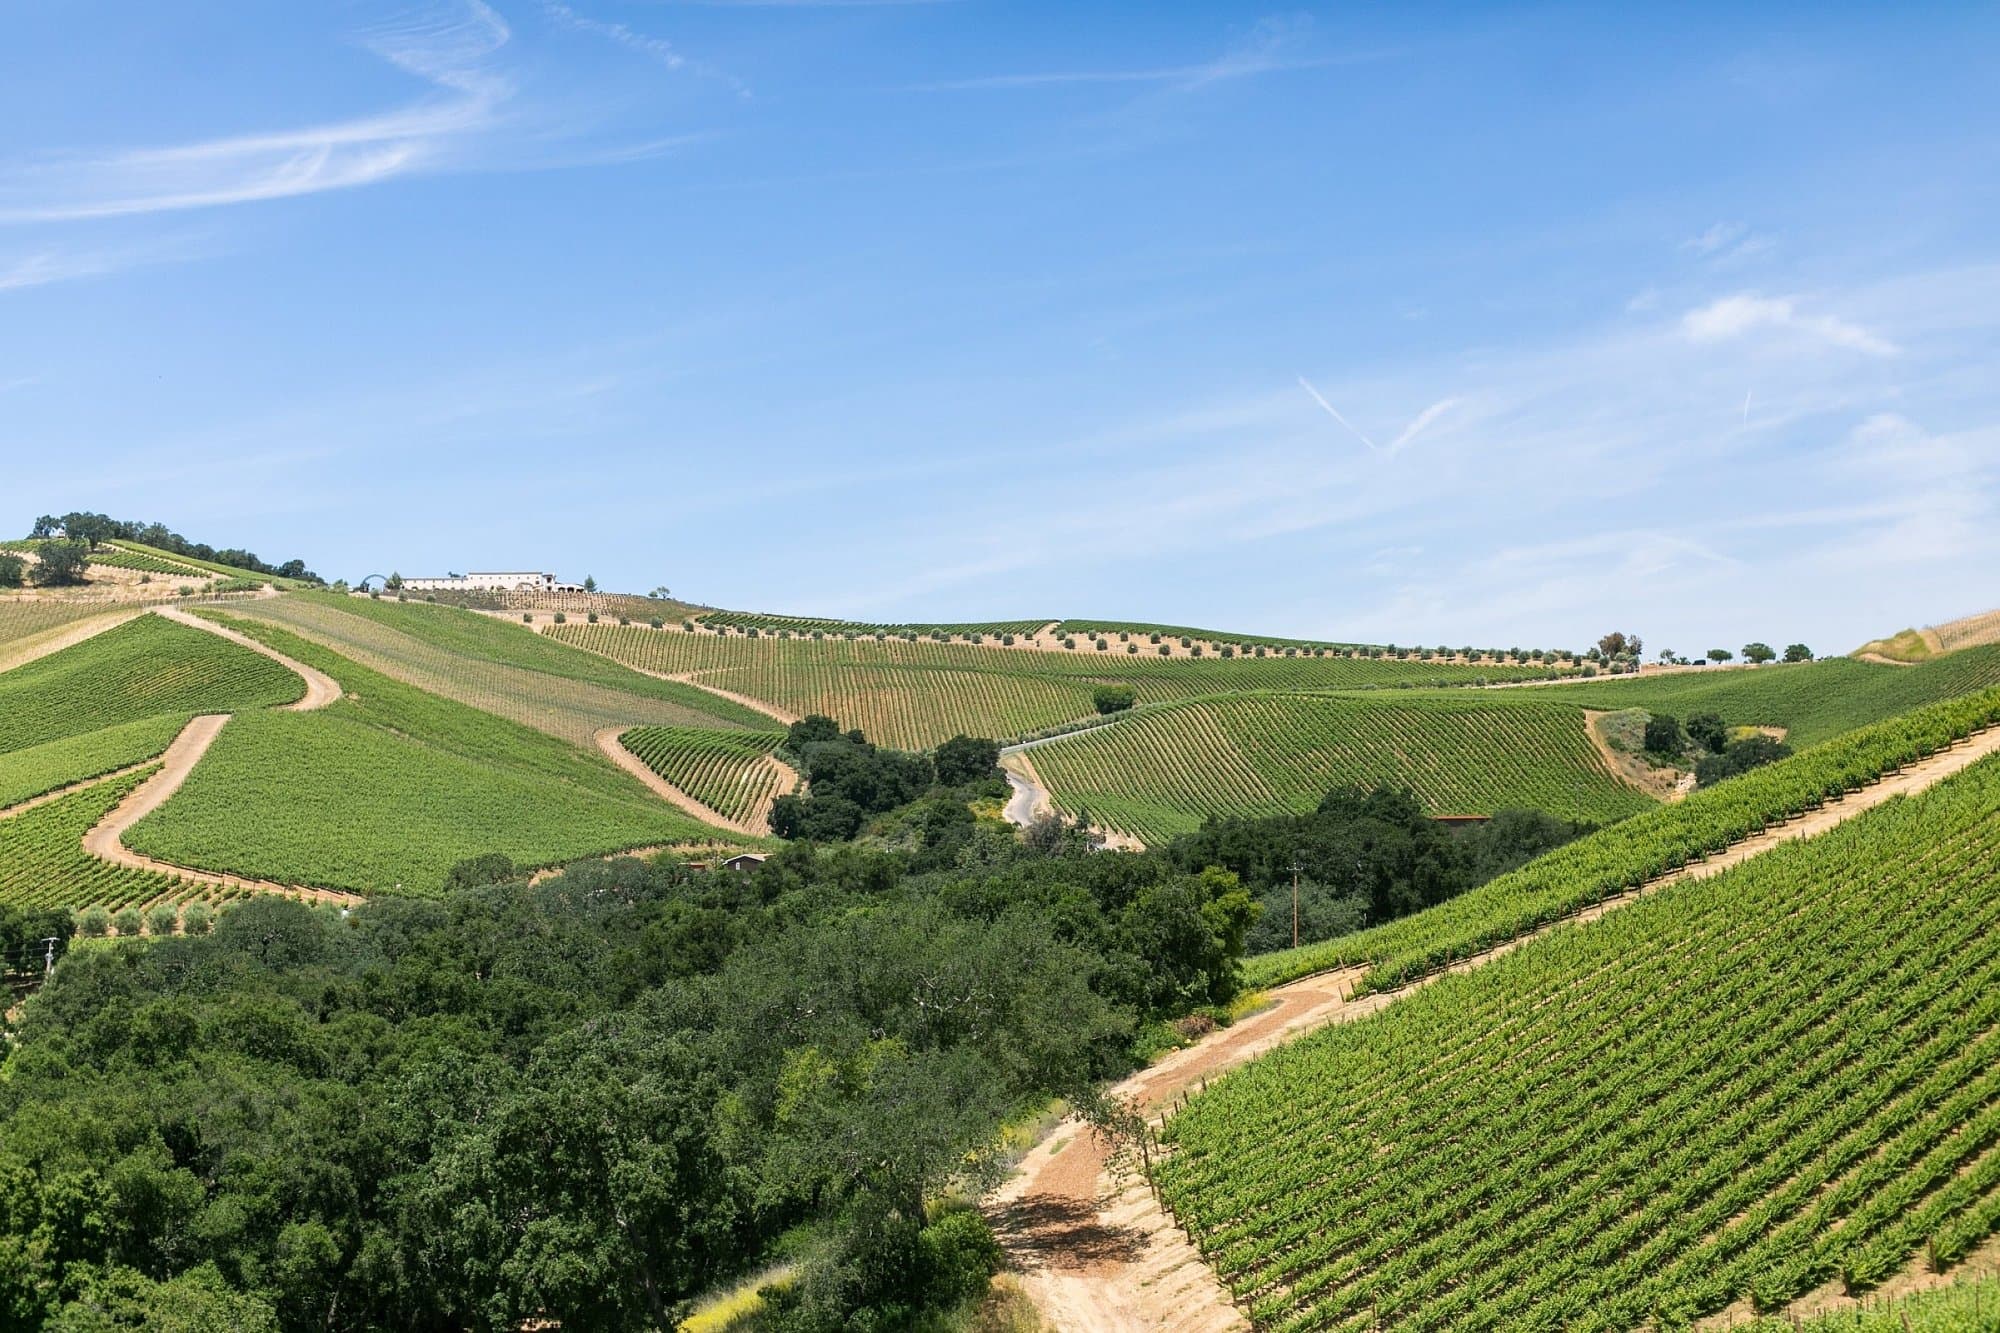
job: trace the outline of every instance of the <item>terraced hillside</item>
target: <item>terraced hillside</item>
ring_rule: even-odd
[[[1360,966],[1370,969],[1358,984],[1364,990],[1386,990],[1438,971],[1721,851],[1735,841],[1820,809],[1826,802],[1874,783],[2000,722],[2000,688],[1932,705],[1857,731],[1695,793],[1681,803],[1659,807],[1578,840],[1421,913],[1327,942],[1259,956],[1245,967],[1252,984],[1265,985],[1336,968]]]
[[[2000,684],[2000,645],[1979,646],[1906,668],[1839,657],[1807,663],[1605,679],[1536,687],[1536,694],[1570,700],[1595,708],[1640,708],[1685,717],[1696,712],[1716,712],[1731,724],[1773,725],[1785,728],[1793,745],[1808,745],[1923,705]]]
[[[773,753],[783,739],[782,733],[729,731],[696,728],[646,727],[625,731],[619,742],[656,774],[703,805],[727,818],[758,829],[765,825],[773,800],[797,786],[797,775],[774,758]]]
[[[1884,804],[1817,838],[1783,845],[1723,875],[1677,885],[1582,929],[1560,930],[1469,974],[1444,978],[1371,1018],[1326,1029],[1223,1078],[1170,1123],[1171,1155],[1153,1168],[1160,1192],[1260,1329],[1451,1327],[1474,1319],[1492,1327],[1676,1327],[1747,1297],[1770,1310],[1831,1282],[1862,1292],[1915,1263],[1947,1268],[2000,1226],[2000,762],[1989,758],[1919,797]]]
[[[567,624],[548,628],[548,637],[660,675],[684,678],[760,700],[789,717],[821,712],[861,729],[878,742],[906,748],[926,748],[961,733],[1009,739],[1094,715],[1093,690],[1101,683],[1130,683],[1143,703],[1187,699],[1220,692],[1264,689],[1327,690],[1422,684],[1471,684],[1480,679],[1527,679],[1545,674],[1533,667],[1473,667],[1409,660],[1297,656],[1162,658],[1110,640],[1103,651],[1080,639],[1076,650],[1038,650],[953,642],[691,634],[643,627]]]
[[[432,893],[456,862],[496,851],[527,867],[647,846],[709,841],[728,836],[669,806],[598,754],[500,716],[420,690],[261,619],[229,616],[228,623],[340,682],[345,695],[325,710],[306,713],[243,713],[225,729],[173,799],[133,828],[125,840],[135,851],[177,864],[264,880],[361,892]]]
[[[447,607],[387,602],[328,594],[302,594],[236,605],[230,613],[278,624],[333,650],[350,661],[417,688],[492,713],[586,748],[603,728],[640,725],[771,730],[775,724],[762,714],[688,685],[656,679],[486,615]]]
[[[298,698],[304,688],[297,677],[269,659],[198,630],[147,614],[57,653],[0,674],[0,755],[146,718],[171,716],[183,721],[197,713],[234,711],[289,702]]]
[[[1148,710],[1111,725],[1059,738],[1033,748],[1031,762],[1067,815],[1087,809],[1093,822],[1153,844],[1196,827],[1210,814],[1258,815],[1311,809],[1332,786],[1406,785],[1433,813],[1484,814],[1508,807],[1532,807],[1574,820],[1605,824],[1650,808],[1655,802],[1615,777],[1587,736],[1583,711],[1572,704],[1543,701],[1527,691],[1419,695],[1258,693],[1213,697]]]

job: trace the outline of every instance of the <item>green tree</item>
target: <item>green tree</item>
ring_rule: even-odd
[[[384,584],[385,589],[393,592],[401,590],[405,583],[399,572],[392,572]]]
[[[1649,717],[1644,730],[1644,743],[1647,751],[1665,756],[1677,756],[1685,750],[1686,738],[1678,719],[1668,714],[1655,714]]]
[[[1772,661],[1776,656],[1775,652],[1766,644],[1754,641],[1743,646],[1742,653],[1744,659],[1753,663],[1760,664]]]
[[[587,575],[582,584],[583,590],[587,593],[593,593],[597,591],[597,583],[593,576]]]
[[[1711,648],[1706,654],[1707,658],[1713,662],[1720,663],[1732,660],[1734,654],[1729,650],[1721,648]]]
[[[1813,660],[1814,655],[1808,646],[1803,643],[1794,643],[1787,646],[1783,655],[1783,661],[1793,663]]]
[[[37,563],[34,573],[34,582],[42,586],[66,586],[84,583],[88,564],[89,546],[83,542],[71,540],[46,542],[37,550]]]
[[[23,587],[25,572],[25,562],[21,556],[10,553],[0,552],[0,587]]]
[[[1106,715],[1131,709],[1136,701],[1136,689],[1128,684],[1108,684],[1097,685],[1093,691],[1093,703],[1098,713]]]
[[[938,783],[945,786],[956,787],[996,776],[1000,749],[996,741],[968,737],[961,734],[939,745],[932,757]]]
[[[1691,715],[1686,721],[1686,730],[1692,741],[1711,753],[1721,753],[1727,742],[1727,728],[1722,718],[1712,711]]]

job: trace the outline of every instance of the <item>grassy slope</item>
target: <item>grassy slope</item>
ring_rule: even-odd
[[[1696,712],[1717,712],[1728,723],[1784,726],[1794,746],[1809,745],[1922,705],[2000,683],[2000,645],[1973,648],[1915,666],[1899,667],[1835,658],[1803,664],[1671,674],[1537,687],[1534,693],[1602,708],[1640,708],[1685,717]]]
[[[527,725],[577,745],[589,747],[597,730],[642,724],[715,728],[754,727],[769,732],[776,724],[753,710],[686,685],[654,679],[491,617],[459,610],[389,604],[389,611],[366,599],[325,596],[291,596],[235,606],[229,613],[267,620],[322,643],[349,660],[413,686]]]
[[[451,866],[465,857],[498,850],[525,865],[548,864],[645,845],[730,838],[667,805],[599,755],[490,714],[427,693],[350,662],[322,646],[260,621],[236,620],[245,632],[338,679],[347,694],[325,711],[247,715],[229,724],[178,795],[127,835],[134,849],[185,864],[290,882],[366,891],[434,892]]]
[[[1531,677],[1531,670],[1329,658],[1161,658],[1155,653],[1098,652],[1084,644],[1074,651],[1043,651],[961,643],[755,638],[573,624],[554,628],[551,637],[650,670],[671,674],[698,672],[702,682],[769,701],[791,714],[826,713],[888,745],[929,747],[962,732],[1004,740],[1093,715],[1092,690],[1103,682],[1131,683],[1144,703],[1191,698],[1220,692],[1260,689],[1345,689]]]
[[[59,652],[0,675],[0,754],[148,717],[234,711],[296,700],[304,685],[295,674],[265,657],[204,632],[148,614]]]
[[[1929,1242],[1949,1260],[2000,1225],[2000,899],[1991,892],[2000,844],[2000,760],[1990,759],[1927,794],[1882,806],[1821,837],[1780,847],[1720,877],[1682,884],[1580,930],[1564,931],[1407,997],[1376,1018],[1325,1029],[1226,1077],[1172,1122],[1178,1149],[1157,1172],[1166,1197],[1265,1328],[1303,1314],[1448,1328],[1475,1309],[1518,1326],[1675,1326],[1753,1292],[1769,1309],[1845,1274],[1861,1288],[1890,1276]]]
[[[1072,814],[1086,807],[1094,820],[1154,843],[1198,826],[1206,814],[1266,814],[1310,809],[1333,786],[1407,785],[1433,813],[1489,813],[1508,807],[1534,807],[1571,819],[1604,824],[1650,808],[1655,802],[1614,777],[1586,736],[1582,711],[1573,704],[1542,700],[1522,691],[1436,694],[1243,694],[1170,705],[1034,748],[1032,760],[1061,808]]]

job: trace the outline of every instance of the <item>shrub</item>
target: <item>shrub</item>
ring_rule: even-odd
[[[1159,655],[1164,656],[1171,656],[1171,648],[1163,643],[1158,650]]]
[[[553,618],[555,624],[563,624],[567,623],[566,616],[563,612],[556,612]]]
[[[1644,744],[1647,751],[1666,756],[1677,756],[1685,750],[1686,739],[1678,719],[1668,714],[1655,714],[1647,721],[1644,732]]]
[[[1106,715],[1131,709],[1136,701],[1136,689],[1128,684],[1102,684],[1093,689],[1093,703],[1099,713]]]
[[[1191,656],[1195,657],[1199,657],[1203,655],[1203,649],[1201,645],[1196,645],[1191,648]]]
[[[695,626],[691,620],[683,620],[683,631],[693,632]]]
[[[1076,641],[1072,638],[1064,638],[1061,645],[1066,649],[1074,649]]]
[[[1013,646],[1015,643],[1015,636],[1010,633],[1008,634],[1003,634],[1002,639],[1003,646]]]
[[[88,908],[80,914],[77,920],[77,930],[79,934],[91,938],[103,937],[109,930],[111,918],[107,909],[101,906]]]
[[[1095,640],[1095,646],[1096,650],[1101,652],[1108,650],[1108,641],[1102,638]]]
[[[197,902],[188,905],[183,912],[181,923],[184,933],[190,935],[206,935],[213,925],[213,910],[204,903]]]
[[[947,1212],[918,1234],[918,1265],[923,1289],[930,1303],[940,1308],[964,1304],[985,1292],[1001,1261],[1001,1251],[982,1216],[970,1207]]]
[[[621,626],[628,626],[632,623],[628,617],[621,615],[617,617],[617,623]]]
[[[1220,657],[1227,659],[1234,657],[1235,653],[1234,647],[1230,645],[1223,645],[1219,650]]]
[[[1150,643],[1158,645],[1162,640],[1162,636],[1158,633],[1154,633],[1150,635]]]
[[[1138,645],[1129,643],[1126,646],[1126,651],[1130,654],[1137,654],[1139,650]]]
[[[531,624],[533,620],[532,614],[523,612],[521,618],[522,622],[525,624]]]
[[[1182,637],[1180,640],[1180,646],[1185,649],[1191,647],[1191,640],[1187,637]]]
[[[154,906],[145,913],[145,930],[149,935],[164,936],[173,934],[178,924],[179,916],[178,909],[172,904],[162,903]]]
[[[1254,650],[1255,657],[1262,658],[1266,656],[1267,650],[1263,645],[1257,645]]]
[[[119,910],[113,917],[113,924],[118,935],[122,937],[135,937],[141,932],[143,920],[140,910],[135,906],[129,906]]]

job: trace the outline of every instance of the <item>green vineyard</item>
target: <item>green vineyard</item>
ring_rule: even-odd
[[[68,785],[91,779],[160,755],[187,721],[186,715],[163,715],[129,722],[0,754],[0,810]]]
[[[278,663],[206,632],[147,614],[59,652],[0,675],[0,754],[147,717],[231,711],[296,701],[304,689],[298,677]]]
[[[930,641],[722,636],[635,627],[569,624],[551,627],[547,636],[649,672],[682,677],[765,701],[793,717],[820,712],[863,729],[871,739],[903,748],[927,748],[960,733],[1009,740],[1094,715],[1093,689],[1102,682],[1131,683],[1143,704],[1242,690],[1330,690],[1534,678],[1544,673],[1532,667],[1478,668],[1414,660],[1293,657],[1158,657],[1152,649],[1109,641],[1103,651],[1081,639],[1074,650],[1040,650]]]
[[[1675,886],[1582,929],[1561,930],[1470,974],[1445,978],[1371,1018],[1328,1028],[1224,1077],[1171,1122],[1154,1176],[1162,1196],[1259,1329],[1680,1327],[1746,1296],[1769,1311],[1830,1282],[1865,1292],[1913,1264],[1948,1269],[2000,1224],[2000,764],[1991,758],[1919,797],[1882,806],[1818,838],[1786,844],[1726,874]]]
[[[176,796],[127,833],[128,847],[176,864],[293,884],[366,892],[433,893],[458,861],[496,851],[530,868],[652,845],[711,842],[731,836],[668,805],[599,754],[502,717],[414,688],[264,621],[241,620],[243,631],[338,680],[347,693],[330,707],[312,712],[265,711],[239,714],[221,733]]]
[[[1523,697],[1530,691],[1442,695],[1243,694],[1169,705],[1037,746],[1028,753],[1060,809],[1072,815],[1086,809],[1094,822],[1154,844],[1198,826],[1210,814],[1262,815],[1311,809],[1331,787],[1390,785],[1409,787],[1431,813],[1484,815],[1508,807],[1533,807],[1573,820],[1604,824],[1652,807],[1654,802],[1613,775],[1587,736],[1580,708]]]
[[[478,613],[429,607],[390,607],[357,598],[337,599],[296,595],[233,607],[229,614],[273,622],[329,647],[351,661],[417,688],[509,719],[580,746],[590,746],[597,731],[637,724],[707,727],[749,725],[767,729],[775,725],[764,716],[686,685],[656,680]]]
[[[699,624],[708,628],[740,631],[757,630],[761,633],[848,636],[902,635],[1000,638],[1005,635],[1028,636],[1050,622],[1046,620],[1025,620],[990,622],[924,623],[882,623],[710,610],[700,615]]]
[[[50,907],[71,908],[100,905],[113,908],[159,900],[207,896],[204,886],[144,870],[123,867],[89,856],[82,849],[82,837],[154,770],[143,770],[125,777],[105,781],[26,811],[0,819],[0,905],[36,908]]]
[[[1538,687],[1536,693],[1602,708],[1639,708],[1684,717],[1712,711],[1730,723],[1782,726],[1793,745],[1806,746],[1920,706],[2000,684],[2000,645],[1973,648],[1906,668],[1837,657],[1799,664],[1777,664],[1751,669],[1719,669],[1611,679]]]
[[[781,733],[753,733],[688,728],[646,727],[626,731],[620,738],[621,744],[657,774],[704,805],[733,820],[761,827],[775,798],[796,786],[796,776],[771,757],[784,738]]]
[[[1368,965],[1362,988],[1389,989],[1513,939],[1726,848],[1731,843],[1811,810],[2000,722],[2000,688],[1941,703],[1863,729],[1699,791],[1677,804],[1659,807],[1557,849],[1504,876],[1413,916],[1321,944],[1259,956],[1245,967],[1252,984],[1268,985],[1338,967]]]
[[[186,579],[208,579],[214,571],[198,568],[177,558],[152,553],[144,549],[129,549],[108,543],[99,547],[90,554],[90,564]]]
[[[117,610],[113,605],[93,601],[29,598],[16,593],[0,592],[0,652],[20,642],[72,624]]]

